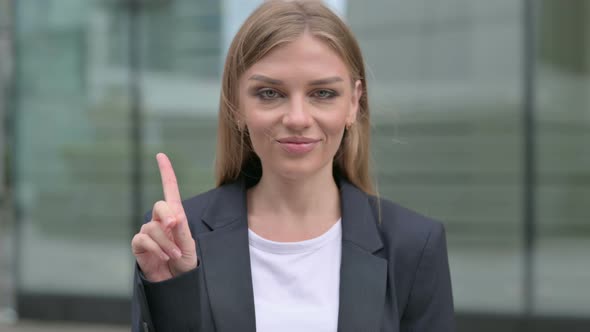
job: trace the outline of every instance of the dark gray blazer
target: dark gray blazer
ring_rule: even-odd
[[[342,215],[342,252],[338,325],[338,332],[369,332],[373,331],[392,332],[446,332],[455,330],[453,301],[444,228],[441,224],[388,201],[368,195],[345,180],[339,179]],[[196,269],[166,281],[155,283],[145,280],[136,265],[132,311],[132,331],[178,332],[182,331],[255,332],[255,312],[250,264],[247,224],[246,185],[243,179],[194,197],[183,202],[186,215],[194,238],[200,263]],[[146,220],[152,219],[148,213]]]

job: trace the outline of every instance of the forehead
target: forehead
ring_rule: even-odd
[[[275,78],[285,79],[294,78],[323,78],[327,76],[340,76],[344,79],[349,79],[349,71],[346,65],[339,55],[329,46],[323,41],[307,33],[305,33],[294,41],[281,46],[273,50],[268,54],[249,68],[245,73],[244,78],[246,79],[253,74],[261,74]]]

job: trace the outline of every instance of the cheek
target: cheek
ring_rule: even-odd
[[[322,122],[322,128],[327,141],[326,140],[327,147],[331,153],[336,153],[342,142],[343,137],[345,129],[346,122],[346,118],[340,115],[337,117],[331,117]]]
[[[335,137],[338,138],[342,135],[346,124],[346,119],[342,110],[337,110],[339,111],[328,114],[321,115],[316,118],[318,123],[322,129],[325,135],[332,141]]]
[[[251,112],[247,114],[246,118],[246,122],[250,139],[255,152],[260,156],[262,154],[271,147],[274,135],[273,130],[273,126],[274,122],[272,118],[261,113]]]

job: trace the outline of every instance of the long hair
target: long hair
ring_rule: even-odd
[[[360,79],[362,89],[355,124],[346,130],[341,144],[334,158],[333,169],[334,173],[343,177],[368,194],[375,194],[374,184],[370,173],[370,124],[364,63],[359,45],[347,25],[334,13],[319,1],[302,1],[269,0],[260,5],[246,20],[232,41],[226,58],[222,80],[218,125],[218,138],[216,155],[215,172],[217,186],[236,180],[239,176],[246,176],[257,181],[261,175],[261,163],[254,151],[248,135],[240,126],[240,121],[238,84],[241,76],[247,69],[277,47],[296,40],[306,31],[332,48],[341,58],[348,68],[353,82]]]

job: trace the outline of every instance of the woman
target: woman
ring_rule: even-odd
[[[337,16],[319,2],[295,1],[267,1],[248,18],[231,44],[225,65],[220,105],[216,173],[218,188],[181,202],[172,164],[164,154],[158,154],[157,159],[161,174],[165,200],[157,202],[140,231],[131,241],[137,263],[133,302],[133,331],[454,331],[453,305],[444,231],[441,224],[375,196],[368,165],[370,125],[365,74],[361,52],[351,32]]]

